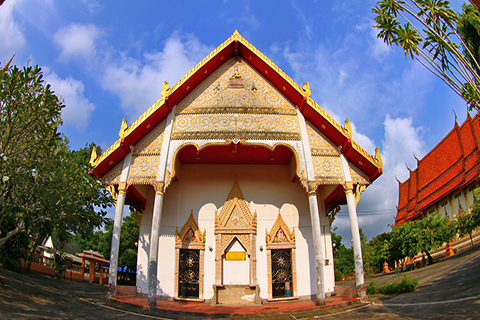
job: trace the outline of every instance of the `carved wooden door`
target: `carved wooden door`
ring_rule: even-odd
[[[272,250],[271,260],[272,276],[272,297],[279,297],[290,296],[293,291],[292,284],[291,259],[291,250],[289,249],[287,250]]]
[[[191,250],[181,249],[179,259],[179,297],[188,298],[199,298],[199,250]]]

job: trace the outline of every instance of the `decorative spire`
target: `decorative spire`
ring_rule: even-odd
[[[119,135],[121,139],[124,139],[126,135],[126,129],[128,128],[127,121],[125,118],[123,118],[120,131],[119,130]]]
[[[95,146],[92,149],[91,156],[89,162],[89,164],[93,167],[95,164],[95,160],[96,160],[98,156],[97,154],[97,150]]]
[[[167,95],[167,93],[170,89],[169,85],[167,81],[164,81],[161,92],[162,97],[164,97],[164,99]]]
[[[381,154],[378,147],[375,150],[375,158],[378,164],[378,167],[383,167],[383,161],[381,157]]]
[[[351,125],[349,119],[346,119],[345,121],[344,132],[349,139],[352,138],[353,134],[353,129],[352,131]]]
[[[310,82],[306,81],[303,86],[304,93],[303,94],[304,97],[309,97],[311,96],[311,92],[310,88],[309,83]]]

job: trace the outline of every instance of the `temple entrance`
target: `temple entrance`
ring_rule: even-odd
[[[272,279],[272,298],[284,297],[288,297],[292,296],[293,289],[292,286],[291,254],[291,250],[289,249],[287,250],[272,250],[271,252],[272,258],[271,269]]]
[[[182,298],[199,298],[199,280],[200,250],[191,250],[183,249],[180,250],[179,263],[179,290],[178,295]]]

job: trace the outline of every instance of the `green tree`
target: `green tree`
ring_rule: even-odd
[[[449,1],[439,0],[379,0],[372,11],[376,14],[374,27],[379,29],[378,37],[383,39],[385,43],[391,46],[394,44],[403,49],[406,58],[410,57],[417,60],[430,71],[441,79],[452,89],[465,100],[471,109],[480,110],[480,77],[477,71],[479,67],[478,61],[457,31],[458,16],[449,6]]]
[[[474,192],[475,197],[475,201],[471,208],[471,213],[469,214],[465,212],[461,214],[457,217],[457,231],[462,237],[468,234],[470,238],[473,248],[474,244],[472,235],[475,230],[480,226],[480,188],[476,188]]]
[[[390,259],[403,261],[405,257],[412,258],[420,252],[424,252],[428,257],[430,264],[434,262],[429,252],[454,238],[456,231],[456,223],[447,217],[443,218],[437,213],[421,219],[407,222],[401,225],[392,226],[391,237],[388,243],[389,253]]]
[[[391,237],[391,233],[385,232],[374,237],[364,245],[362,246],[363,252],[364,267],[367,273],[373,273],[382,269],[384,261],[390,262],[390,257],[388,253],[388,243]]]
[[[469,60],[471,65],[475,67],[477,73],[480,73],[476,61],[480,61],[480,14],[476,7],[470,4],[465,4],[465,2],[462,6],[463,10],[458,19],[457,29],[466,46],[469,49],[464,49],[463,53]],[[469,55],[470,51],[475,60]]]
[[[112,205],[112,198],[98,180],[88,174],[90,168],[88,163],[93,144],[79,150],[69,150],[68,140],[56,131],[61,123],[60,112],[63,105],[48,85],[44,85],[40,68],[27,66],[21,69],[14,66],[2,68],[0,87],[0,174],[0,225],[3,229],[0,235],[0,248],[11,238],[21,233],[36,239],[36,246],[49,236],[55,234],[58,246],[65,244],[72,233],[81,233],[90,228],[100,226],[105,222],[106,207]],[[7,219],[11,227],[6,229]]]
[[[342,242],[342,236],[335,234],[336,226],[331,232],[331,236],[333,247],[334,264],[335,280],[339,281],[345,278],[354,274],[355,270],[354,257],[353,248],[347,248]]]

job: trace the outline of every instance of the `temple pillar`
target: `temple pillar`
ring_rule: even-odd
[[[103,264],[100,263],[100,271],[99,284],[103,284]]]
[[[130,146],[130,152],[124,159],[124,161],[118,189],[119,189],[118,195],[116,201],[116,207],[115,214],[112,237],[110,260],[109,275],[109,291],[107,295],[108,298],[116,297],[117,273],[119,250],[120,235],[121,231],[121,226],[123,215],[123,211],[125,203],[127,191],[127,181],[133,154],[133,148],[134,147]]]
[[[156,187],[156,193],[154,203],[151,233],[150,246],[149,259],[147,280],[148,286],[148,306],[156,306],[157,286],[158,251],[159,235],[162,211],[164,192],[163,194],[164,182],[157,182]]]
[[[117,198],[113,230],[111,247],[110,262],[109,285],[110,289],[108,297],[116,297],[117,275],[119,248],[120,236],[122,219],[123,215],[123,210],[125,203],[126,196],[126,192],[125,188],[120,190]]]
[[[325,278],[324,263],[325,255],[324,248],[322,244],[322,237],[320,225],[320,219],[319,214],[317,197],[316,190],[316,181],[308,181],[308,195],[310,212],[312,229],[312,233],[314,249],[315,274],[316,276],[316,301],[317,305],[325,305]]]
[[[347,202],[349,217],[353,243],[355,267],[356,283],[357,286],[365,284],[364,283],[363,263],[361,247],[361,242],[356,211],[356,207],[355,198],[353,194],[353,182],[349,181],[346,181],[346,187],[345,191]]]
[[[93,283],[94,282],[95,268],[95,263],[92,261],[90,261],[89,278],[89,283]]]
[[[85,269],[85,258],[82,257],[82,268],[81,266],[82,270],[81,272],[82,276],[82,281],[84,281]]]
[[[156,306],[157,286],[158,253],[159,241],[159,236],[163,203],[165,187],[165,183],[168,160],[170,153],[170,140],[175,114],[176,105],[174,106],[167,118],[162,145],[162,149],[158,166],[158,170],[154,187],[156,192],[154,202],[151,231],[150,236],[150,242],[149,261],[147,273],[148,299],[148,306]]]

